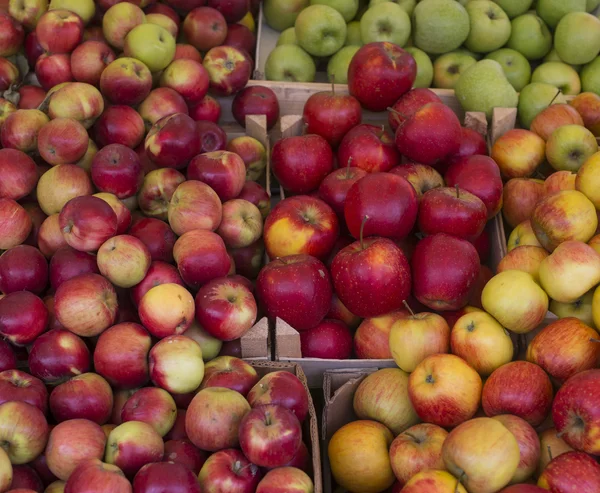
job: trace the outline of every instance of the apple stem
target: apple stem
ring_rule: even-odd
[[[403,434],[409,437],[415,441],[415,442],[420,443],[421,443],[421,440],[416,437],[416,436],[409,432],[404,432]]]
[[[364,243],[363,238],[364,228],[366,223],[369,218],[369,216],[367,215],[365,215],[362,221],[360,229],[359,238],[361,250],[364,250]]]
[[[460,198],[460,191],[459,186],[457,183],[455,186],[456,193],[456,197],[459,198]]]
[[[353,159],[352,155],[348,160],[346,171],[346,179],[349,179],[350,177],[350,172],[351,164]]]
[[[552,462],[553,459],[553,455],[551,450],[551,446],[549,445],[547,445],[547,449],[549,457]]]
[[[387,110],[401,117],[405,120],[408,120],[408,116],[407,116],[404,114],[391,107],[388,107]]]
[[[557,92],[551,101],[548,106],[551,106],[559,95],[561,94],[561,90],[559,89],[558,88]]]
[[[285,259],[281,257],[276,257],[276,259],[274,260],[280,261],[285,265],[287,265],[287,261],[283,260]]]
[[[590,341],[596,343],[600,343],[600,339],[594,338],[590,338]]]
[[[406,300],[403,300],[403,303],[405,307],[414,318],[415,314],[409,305]]]

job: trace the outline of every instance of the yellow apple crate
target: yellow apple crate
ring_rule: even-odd
[[[269,321],[274,334],[274,360],[297,363],[301,365],[307,377],[309,388],[321,388],[323,384],[324,371],[344,368],[354,370],[372,368],[395,367],[393,359],[351,359],[345,360],[310,358],[302,358],[300,333],[284,321],[278,318]],[[304,105],[307,99],[316,92],[330,90],[331,84],[317,84],[266,83],[263,81],[251,81],[255,85],[265,85],[273,89],[279,100],[282,115],[279,122],[269,135],[272,143],[281,138],[302,135],[305,130],[302,114]],[[443,91],[433,90],[457,115],[465,126],[478,131],[489,141],[489,132],[494,123],[503,121],[503,111],[499,108],[495,113],[490,128],[483,113],[464,113],[453,94]],[[491,250],[488,265],[494,273],[500,260],[506,255],[506,239],[501,215],[499,214],[488,222],[487,229],[490,236]],[[363,112],[363,122],[380,126],[387,125],[387,113],[375,113]],[[347,85],[336,85],[336,91],[339,87],[340,93],[347,93]],[[274,197],[274,201],[285,198],[284,192],[280,188],[279,197]]]

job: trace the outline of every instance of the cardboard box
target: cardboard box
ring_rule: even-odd
[[[251,362],[260,377],[275,371],[287,371],[296,375],[302,383],[307,393],[309,405],[308,416],[304,423],[303,434],[303,438],[311,454],[312,462],[312,475],[314,486],[314,493],[323,493],[322,480],[322,472],[320,450],[320,438],[318,430],[318,421],[317,416],[311,395],[309,391],[306,379],[301,367],[295,364],[279,362]]]

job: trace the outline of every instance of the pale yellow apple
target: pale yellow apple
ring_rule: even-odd
[[[176,40],[179,28],[175,21],[166,15],[157,13],[146,14],[146,22],[150,24],[155,24],[162,27],[168,31]]]
[[[524,245],[513,249],[502,259],[498,265],[497,270],[498,273],[508,270],[519,270],[531,274],[535,281],[539,282],[539,276],[538,274],[541,261],[549,255],[547,251],[541,247],[528,245]]]
[[[548,310],[549,301],[546,292],[538,285],[530,274],[516,270],[508,270],[498,274],[488,281],[482,292],[481,299],[484,310],[494,317],[500,324],[513,332],[522,334],[529,332],[538,326],[544,318]]]
[[[549,310],[559,318],[576,317],[586,324],[592,327],[596,327],[593,316],[593,298],[595,290],[592,289],[571,303],[562,303],[552,299],[549,306]]]
[[[507,246],[508,252],[509,252],[518,247],[528,245],[533,246],[542,247],[541,243],[538,240],[532,228],[531,221],[527,220],[516,226],[510,234],[508,239]]]
[[[495,320],[492,316],[485,312],[475,312],[464,315],[458,319],[451,331],[451,347],[452,353],[464,359],[482,376],[488,376],[496,369],[512,360],[514,351],[513,343],[507,330]]]
[[[419,363],[429,355],[441,353],[448,353],[450,348],[450,329],[447,322],[438,314],[423,312],[396,321],[392,326],[389,338],[389,343],[392,356],[399,368],[409,373],[413,372]]]
[[[95,4],[93,0],[51,0],[49,6],[49,10],[64,9],[75,13],[81,17],[86,26],[91,20],[95,13]]]
[[[435,470],[431,469],[420,472],[411,478],[402,489],[402,493],[467,493],[467,491],[457,478],[448,472],[443,470]]]
[[[586,196],[594,205],[596,209],[600,209],[600,152],[597,152],[588,158],[577,172],[577,176],[575,180],[575,188]]]
[[[590,246],[580,241],[566,241],[557,246],[554,252],[541,262],[539,272],[541,286],[552,299],[564,303],[572,303],[582,296],[600,282],[600,255]]]
[[[588,242],[588,245],[595,249],[600,255],[600,234],[593,236]]]
[[[126,2],[122,2],[114,5],[107,10],[103,17],[102,22],[103,33],[105,38],[110,45],[120,50],[124,49],[125,40],[126,36],[133,28],[146,22],[145,15],[142,9],[132,3]]]
[[[498,421],[491,418],[475,418],[460,425],[450,432],[442,448],[442,455],[447,468],[451,473],[460,479],[470,493],[495,493],[508,484],[516,471],[520,460],[520,452],[517,440],[511,432]]]

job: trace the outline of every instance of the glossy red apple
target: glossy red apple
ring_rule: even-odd
[[[191,159],[200,152],[200,140],[194,120],[186,114],[180,113],[170,115],[166,116],[155,123],[149,131],[145,141],[145,148],[147,156],[159,167],[168,167],[178,169],[185,168]]]
[[[208,453],[199,449],[187,439],[173,439],[165,442],[165,452],[163,461],[176,463],[182,465],[197,475],[208,457]]]
[[[17,357],[14,350],[9,343],[4,340],[0,340],[0,371],[12,370],[17,368]]]
[[[242,452],[236,449],[225,449],[217,452],[209,457],[202,467],[198,479],[203,492],[217,493],[226,490],[233,492],[240,493],[253,493],[262,477],[259,467],[249,461]]]
[[[194,472],[180,464],[172,462],[159,462],[147,464],[140,469],[133,481],[133,490],[137,493],[158,493],[158,491],[168,491],[174,493],[201,493],[200,485]]]
[[[69,200],[60,213],[59,220],[67,244],[78,250],[90,252],[95,251],[107,240],[115,235],[118,226],[117,217],[110,205],[100,198],[89,196],[82,196]]]
[[[442,103],[442,101],[438,95],[431,90],[426,88],[414,88],[401,96],[391,107],[395,111],[388,111],[388,122],[393,132],[396,132],[399,125],[404,123],[409,118],[418,110],[428,103],[433,102]]]
[[[160,261],[153,261],[143,280],[138,284],[132,287],[131,292],[131,296],[134,303],[138,305],[145,294],[152,288],[162,284],[172,283],[184,286],[184,283],[176,267],[170,264]]]
[[[74,81],[71,69],[70,54],[55,54],[43,53],[37,60],[35,64],[35,75],[42,88],[47,91],[60,84],[68,82]]]
[[[6,198],[0,198],[0,226],[4,235],[0,240],[0,248],[5,249],[9,249],[17,246],[26,241],[32,230],[32,219],[24,208],[14,200]]]
[[[65,493],[77,493],[85,491],[92,493],[100,493],[108,490],[112,493],[132,493],[132,488],[130,483],[125,477],[121,469],[116,466],[102,462],[97,459],[83,461],[74,470],[69,478],[65,487]]]
[[[237,122],[245,128],[246,115],[265,115],[267,119],[267,129],[271,129],[279,119],[280,112],[279,103],[276,95],[270,88],[262,86],[250,86],[243,89],[236,94],[232,103],[232,113]],[[230,26],[228,34],[232,31]],[[309,130],[308,133],[314,133]]]
[[[27,291],[20,291],[8,294],[0,299],[0,335],[5,338],[14,345],[22,346],[33,343],[38,336],[46,330],[49,320],[49,315],[45,304],[39,297],[32,293]]]
[[[227,135],[224,130],[212,121],[201,120],[196,122],[197,130],[200,136],[201,146],[200,153],[212,152],[226,149],[227,139]]]
[[[187,180],[197,180],[207,184],[214,190],[223,202],[237,197],[241,191],[246,179],[246,169],[245,164],[239,155],[226,151],[216,151],[198,155],[191,160],[187,170]]]
[[[27,245],[20,245],[9,249],[0,256],[0,291],[6,294],[24,290],[37,294],[41,294],[46,288],[48,281],[48,265],[47,261],[43,255],[37,248]]]
[[[50,260],[49,271],[50,284],[53,290],[57,290],[63,282],[82,274],[94,273],[98,274],[99,272],[95,256],[89,253],[76,250],[68,246],[63,246],[56,251]]]
[[[331,320],[325,319],[318,325],[306,331],[300,333],[302,357],[307,358],[338,359],[340,360],[349,359],[352,353],[353,345],[352,331],[342,322],[338,320]]]
[[[101,75],[104,70],[109,64],[115,60],[115,54],[108,44],[98,41],[86,41],[75,48],[71,54],[71,68],[73,76],[76,81],[83,82],[97,86],[100,82]]]
[[[307,391],[304,385],[297,376],[290,372],[284,371],[273,371],[263,376],[247,395],[248,401],[253,408],[260,407],[267,405],[277,405],[282,406],[292,411],[301,423],[307,418],[309,408]]]
[[[27,403],[38,408],[42,413],[46,414],[48,407],[48,392],[44,384],[41,380],[22,371],[14,369],[15,370],[7,370],[0,372],[0,404],[10,401],[19,401]]]
[[[194,1],[195,5],[185,10],[190,11],[186,17],[183,24],[183,32],[188,43],[192,45],[200,51],[205,52],[216,46],[221,45],[226,38],[227,30],[227,23],[223,15],[217,10],[213,8],[203,6],[205,1]],[[182,0],[170,0],[170,3],[180,2]]]
[[[38,21],[35,29],[38,41],[40,45],[46,52],[57,53],[69,53],[74,50],[81,41],[83,36],[84,25],[82,19],[76,14],[70,11],[62,9],[50,10],[42,15]]]
[[[0,175],[3,179],[0,183],[0,198],[5,198],[14,200],[18,200],[26,196],[33,191],[36,186],[39,177],[35,162],[26,154],[21,151],[14,149],[0,149]]]
[[[139,159],[135,151],[121,144],[111,144],[101,149],[93,158],[91,170],[91,176],[95,186],[101,191],[111,193],[121,199],[127,198],[135,195],[142,185],[143,177],[143,170]]]
[[[107,107],[102,115],[95,121],[94,130],[95,142],[102,147],[112,144],[120,144],[133,149],[137,147],[142,141],[146,131],[143,119],[136,110],[128,106],[122,105],[115,105]]]

